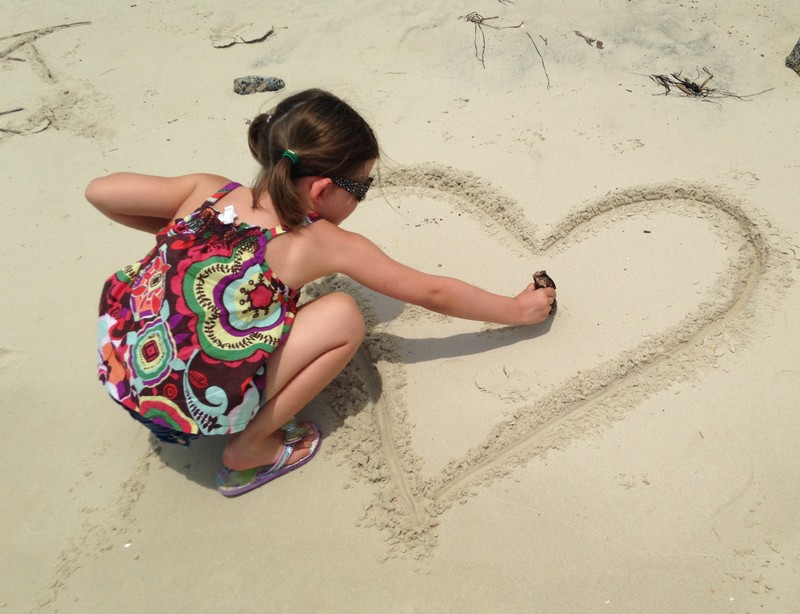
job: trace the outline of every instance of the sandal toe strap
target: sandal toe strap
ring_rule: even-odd
[[[284,467],[288,461],[292,454],[294,450],[294,446],[290,443],[285,443],[282,447],[280,455],[277,461],[270,467],[269,471],[272,472],[278,471]]]
[[[281,428],[284,432],[284,443],[285,445],[297,443],[303,439],[308,434],[308,429],[299,425],[294,419]]]

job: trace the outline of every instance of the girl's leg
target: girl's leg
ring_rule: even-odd
[[[332,293],[305,305],[299,309],[287,340],[267,359],[266,378],[266,396],[269,400],[259,411],[245,429],[231,438],[223,453],[223,463],[233,470],[242,470],[273,463],[277,460],[283,441],[283,432],[278,430],[325,388],[348,363],[362,342],[365,332],[363,318],[356,303],[348,294]],[[293,463],[306,455],[310,442],[305,441],[297,444],[288,462]]]

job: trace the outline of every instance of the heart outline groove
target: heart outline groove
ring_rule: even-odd
[[[383,530],[389,547],[384,557],[407,555],[420,559],[428,556],[437,543],[437,528],[441,515],[454,504],[476,493],[477,489],[509,474],[518,466],[565,444],[582,434],[588,421],[594,430],[602,430],[655,393],[679,381],[689,380],[718,360],[709,350],[709,339],[722,333],[739,341],[746,340],[756,310],[752,300],[756,286],[769,291],[759,295],[759,311],[774,307],[790,281],[788,251],[780,247],[785,240],[762,214],[746,209],[736,200],[706,186],[694,184],[657,184],[620,189],[570,212],[541,239],[519,205],[476,176],[450,167],[427,164],[391,169],[380,177],[383,189],[446,200],[458,213],[464,213],[510,240],[528,256],[554,251],[594,222],[624,210],[628,214],[653,210],[689,212],[694,217],[723,219],[746,245],[718,277],[713,289],[723,300],[702,304],[674,325],[595,367],[563,380],[555,389],[514,409],[492,428],[481,442],[425,480],[418,475],[423,461],[413,450],[403,399],[387,398],[382,389],[383,378],[396,382],[396,390],[405,387],[404,369],[395,349],[372,330],[375,320],[361,290],[352,282],[338,278],[325,283],[330,288],[337,287],[358,296],[369,326],[366,340],[346,371],[331,386],[327,396],[332,409],[343,418],[344,433],[335,449],[343,449],[355,481],[369,483],[375,495],[367,506],[359,524]],[[359,442],[354,449],[347,431],[361,420],[371,420],[371,436],[363,439],[364,429],[358,431]],[[353,390],[367,392],[353,397]]]

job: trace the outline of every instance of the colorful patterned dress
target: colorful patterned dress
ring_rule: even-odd
[[[266,360],[288,333],[296,313],[299,291],[287,288],[273,274],[265,260],[265,247],[272,238],[288,231],[283,226],[268,230],[242,223],[237,225],[221,221],[214,203],[241,184],[233,183],[224,186],[193,213],[158,232],[155,248],[140,261],[117,272],[107,280],[100,301],[98,375],[111,397],[154,430],[195,435],[227,434],[242,431],[266,400],[264,396]]]

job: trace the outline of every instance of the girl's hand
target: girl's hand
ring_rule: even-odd
[[[519,324],[535,324],[546,320],[550,313],[556,298],[556,290],[552,288],[544,288],[536,289],[535,285],[532,283],[527,286],[525,290],[514,298],[519,314]]]
[[[295,255],[305,263],[304,275],[294,278],[298,286],[311,280],[333,273],[342,273],[369,289],[400,301],[417,305],[435,312],[459,318],[510,325],[536,324],[548,318],[555,296],[555,288],[536,289],[533,283],[516,297],[492,293],[455,278],[426,274],[391,259],[366,237],[342,229],[322,219],[305,229],[301,229],[296,236],[309,238]]]

